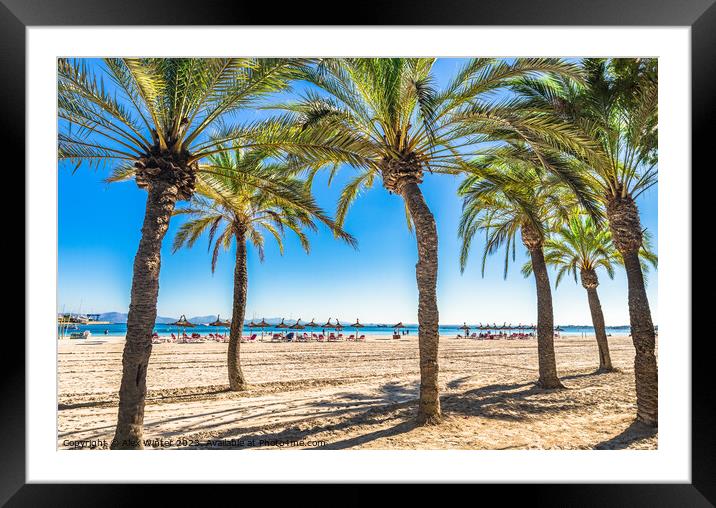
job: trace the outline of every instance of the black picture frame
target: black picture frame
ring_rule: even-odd
[[[715,135],[716,87],[716,0],[602,0],[581,3],[567,0],[488,0],[477,1],[443,0],[438,2],[399,0],[364,3],[347,15],[333,3],[323,1],[286,3],[275,9],[260,3],[251,4],[225,0],[205,0],[191,3],[185,0],[128,0],[109,2],[86,0],[0,0],[0,69],[4,70],[0,84],[0,95],[3,99],[2,139],[6,146],[21,147],[25,146],[25,29],[32,26],[93,25],[401,25],[604,26],[691,26],[692,112],[692,161],[695,169],[700,161],[712,168],[713,158],[707,159]],[[710,342],[692,340],[692,484],[531,485],[527,486],[530,503],[549,501],[550,506],[713,506],[716,501],[716,448],[714,444],[714,397]],[[25,347],[20,341],[4,341],[0,387],[0,502],[9,506],[121,506],[145,499],[146,493],[120,485],[25,484],[26,433],[25,429]],[[497,485],[480,487],[480,499],[492,497],[484,489],[510,489],[511,495],[519,493],[521,489]],[[181,489],[171,488],[160,491],[167,505],[175,494],[185,495]],[[24,151],[14,150],[22,155],[14,167],[24,168]]]

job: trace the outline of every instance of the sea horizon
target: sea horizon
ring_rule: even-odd
[[[75,328],[65,329],[65,336],[68,337],[70,333],[89,331],[93,336],[122,337],[126,335],[126,323],[113,323],[109,324],[77,324]],[[197,324],[192,327],[185,328],[170,324],[156,323],[153,331],[161,336],[180,333],[183,331],[205,335],[209,333],[229,333],[229,326],[212,326],[208,324]],[[389,336],[393,334],[393,324],[373,323],[367,324],[357,330],[349,324],[342,324],[342,333],[354,333],[369,335],[384,335]],[[317,333],[325,331],[336,331],[332,328],[322,327],[298,329],[278,328],[274,325],[263,328],[249,328],[246,321],[243,331],[243,335],[267,333],[282,332]],[[586,325],[555,325],[563,336],[578,336],[594,334],[594,327]],[[463,324],[440,324],[439,329],[441,335],[464,335]],[[630,329],[629,325],[606,326],[607,333],[620,334],[628,334]],[[404,324],[400,329],[407,331],[409,336],[418,336],[418,324]],[[475,325],[468,324],[471,333],[480,333],[480,329]],[[62,329],[66,325],[58,325],[58,334],[62,335]],[[518,332],[517,328],[511,329],[501,330]],[[492,328],[499,333],[501,328]],[[285,323],[290,326],[294,321]]]

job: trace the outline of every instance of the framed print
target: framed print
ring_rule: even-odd
[[[526,483],[561,504],[712,505],[714,468],[708,342],[691,339],[691,171],[712,133],[716,9],[711,1],[603,3],[577,7],[566,2],[465,5],[456,3],[367,6],[339,22],[292,5],[270,13],[264,8],[219,2],[200,12],[186,2],[108,4],[101,9],[88,2],[3,2],[2,19],[6,146],[24,148],[26,215],[26,330],[24,343],[8,334],[3,404],[2,500],[10,506],[43,505],[62,494],[77,503],[130,502],[137,493],[116,485],[64,487],[87,483]]]

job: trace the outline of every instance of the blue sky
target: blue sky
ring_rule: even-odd
[[[362,194],[349,213],[344,227],[360,241],[358,251],[334,239],[324,228],[311,235],[312,253],[306,256],[295,237],[287,237],[283,257],[267,237],[265,262],[261,263],[251,247],[248,254],[249,286],[246,318],[280,317],[324,320],[333,316],[347,322],[359,317],[363,322],[417,322],[417,293],[414,270],[417,255],[414,236],[407,230],[402,199],[386,192],[377,181],[373,188]],[[72,164],[60,164],[58,178],[58,310],[91,312],[126,311],[129,303],[133,259],[138,245],[147,194],[130,181],[108,185],[102,182],[107,172],[82,166],[72,175]],[[484,279],[480,274],[480,256],[485,242],[476,238],[467,269],[460,275],[458,260],[460,242],[456,236],[461,204],[455,193],[461,177],[427,175],[421,188],[437,220],[439,240],[438,300],[441,324],[469,322],[536,322],[536,300],[533,278],[524,279],[518,270],[526,258],[524,249],[518,249],[518,257],[506,279],[502,279],[503,256],[497,255],[488,260]],[[184,217],[173,218],[163,246],[158,311],[161,316],[231,314],[233,252],[223,253],[212,276],[206,238],[199,240],[194,247],[171,254],[171,242]],[[565,279],[553,293],[556,324],[591,324],[585,290],[570,279]],[[601,271],[599,291],[607,325],[628,324],[627,289],[624,271],[619,268],[613,281]],[[355,173],[346,165],[328,187],[326,173],[318,174],[313,187],[318,203],[332,214],[342,185]],[[657,246],[657,214],[658,192],[656,186],[639,197],[642,225],[651,231]],[[455,59],[443,59],[434,68],[439,85],[461,64]],[[654,319],[658,324],[657,273],[653,269],[649,276],[648,293]]]

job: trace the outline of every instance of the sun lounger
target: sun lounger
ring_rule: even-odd
[[[365,335],[360,335],[360,337],[356,339],[358,340],[356,341],[364,341],[366,340],[366,336]]]
[[[355,335],[353,334],[352,334],[348,336],[346,340],[349,341],[355,341],[356,339]]]

